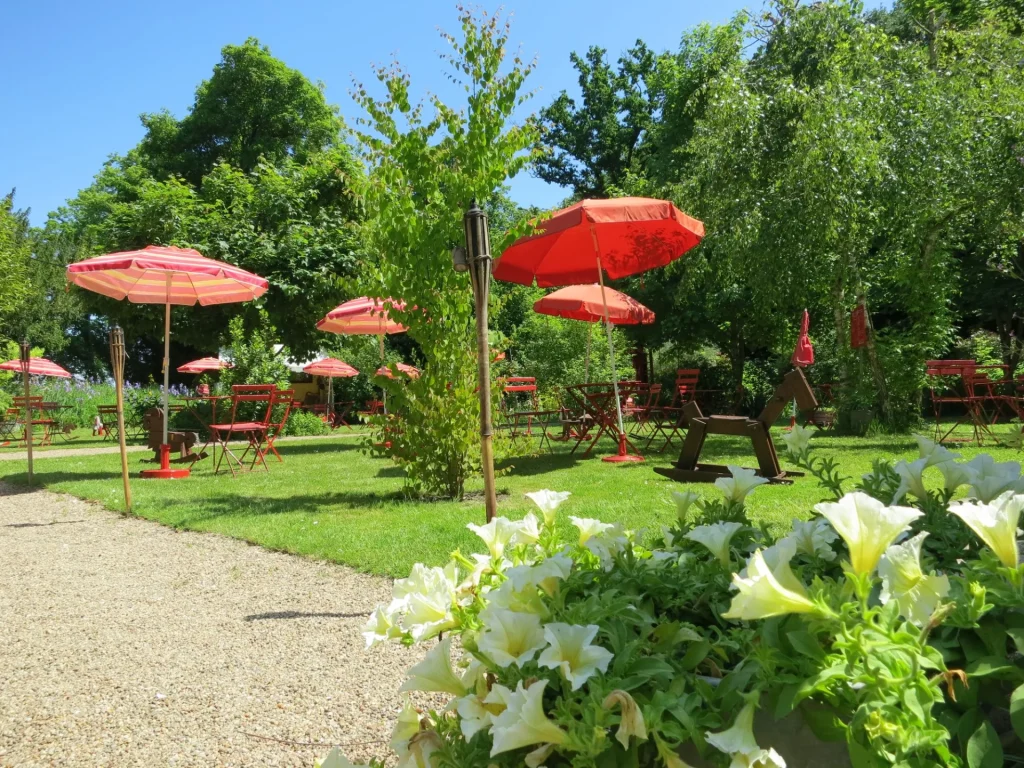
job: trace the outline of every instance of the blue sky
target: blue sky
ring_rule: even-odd
[[[432,0],[355,3],[347,0],[296,0],[292,2],[251,0],[82,2],[61,0],[49,2],[12,2],[5,9],[0,44],[8,68],[0,89],[0,194],[17,187],[16,206],[32,208],[32,223],[41,224],[49,212],[89,183],[108,155],[129,150],[143,135],[137,115],[166,108],[179,117],[190,107],[196,85],[210,74],[223,45],[257,37],[290,66],[325,84],[327,97],[349,119],[359,114],[348,93],[352,78],[370,80],[372,65],[396,57],[412,75],[414,91],[446,93],[437,27],[457,32],[455,3]],[[760,2],[672,0],[587,0],[509,0],[504,7],[513,13],[513,38],[539,65],[530,85],[539,91],[532,105],[539,109],[563,89],[574,91],[576,82],[568,54],[598,43],[615,56],[639,38],[656,50],[675,49],[682,31],[703,21],[724,22],[742,7],[760,8]],[[562,199],[565,191],[523,175],[512,182],[513,197],[520,203],[552,206]]]

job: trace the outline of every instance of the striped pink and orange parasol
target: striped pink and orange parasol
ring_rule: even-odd
[[[311,375],[329,377],[349,378],[359,375],[359,371],[347,363],[332,357],[327,357],[304,366],[303,371]]]
[[[71,378],[72,374],[60,366],[45,358],[29,358],[29,375],[49,376],[65,378]],[[20,359],[15,359],[0,364],[0,370],[19,372],[23,372],[22,363]]]
[[[150,303],[180,305],[193,305],[197,303],[204,306],[247,301],[257,298],[267,291],[269,284],[265,279],[238,267],[204,257],[194,249],[151,245],[139,250],[112,253],[71,264],[67,269],[68,279],[81,287],[118,300],[128,299],[131,303]]]
[[[396,369],[401,373],[413,378],[418,378],[421,373],[419,369],[413,366],[400,362],[395,364]],[[380,376],[384,376],[390,379],[395,378],[389,366],[383,366],[374,373]]]
[[[195,374],[199,374],[207,372],[218,371],[234,367],[233,363],[214,357],[205,357],[181,365],[177,369],[178,373]]]
[[[402,311],[405,306],[404,302],[387,299],[361,297],[344,303],[332,310],[317,324],[317,328],[322,331],[346,335],[381,335],[405,332],[407,328],[389,317],[387,310],[391,306]]]

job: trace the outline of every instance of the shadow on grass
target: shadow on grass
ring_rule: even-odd
[[[210,496],[199,498],[160,500],[161,509],[172,513],[176,508],[190,511],[194,514],[167,522],[175,527],[188,528],[203,522],[226,516],[245,517],[263,517],[289,513],[330,514],[333,508],[339,508],[346,511],[360,509],[370,513],[375,508],[389,503],[407,501],[406,497],[399,491],[384,493],[347,493],[343,492],[306,495],[293,495],[285,498],[233,495]]]
[[[508,471],[511,476],[533,476],[570,468],[585,460],[579,454],[573,455],[566,453],[531,455],[514,457],[502,460],[496,469],[502,471]]]
[[[283,456],[309,454],[315,453],[324,454],[352,451],[359,451],[361,444],[358,438],[347,442],[308,441],[291,443],[285,442],[275,442],[275,447]]]
[[[30,484],[26,473],[13,474],[3,477],[4,482],[15,484],[24,490],[20,492],[30,492],[34,490],[42,490],[53,484],[67,481],[108,480],[121,478],[120,468],[114,471],[40,472],[33,472],[33,480]]]
[[[405,472],[401,467],[395,466],[381,468],[376,474],[376,477],[383,478],[405,478]]]
[[[314,612],[314,613],[294,611],[279,611],[248,615],[243,617],[243,621],[250,622],[260,620],[296,619],[309,618],[338,618],[342,619],[351,618],[364,618],[370,616],[369,612],[348,613],[332,612]]]

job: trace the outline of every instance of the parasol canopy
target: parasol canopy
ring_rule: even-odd
[[[361,297],[344,303],[329,312],[317,325],[318,330],[339,334],[352,335],[382,335],[406,332],[406,327],[389,318],[387,308],[391,306],[399,310],[405,309],[404,302],[387,299]]]
[[[309,364],[303,367],[303,371],[311,375],[329,377],[349,378],[359,375],[359,371],[345,362],[332,357],[327,357]]]
[[[534,312],[587,322],[599,322],[605,318],[601,286],[597,284],[566,287],[556,291],[534,302]],[[628,295],[609,288],[604,288],[607,304],[607,316],[612,324],[619,325],[652,324],[656,318],[654,312]]]
[[[218,371],[235,367],[233,363],[214,357],[205,357],[181,365],[177,369],[178,373],[195,374],[199,374],[207,372]]]
[[[400,372],[412,378],[418,378],[421,373],[419,369],[413,366],[400,362],[395,364],[395,368]],[[374,374],[386,377],[390,379],[394,378],[390,365],[380,367]]]
[[[211,305],[248,301],[259,297],[269,288],[268,280],[235,266],[204,257],[195,249],[151,245],[139,250],[112,253],[71,264],[67,271],[68,279],[81,287],[118,300],[126,299],[133,303],[150,303],[180,305]]]
[[[704,235],[704,224],[682,212],[670,202],[656,199],[628,197],[608,200],[585,200],[557,212],[539,224],[538,233],[520,238],[501,255],[494,266],[494,277],[503,281],[545,287],[585,284],[603,281],[601,273],[614,280],[666,265],[700,243]]]
[[[50,376],[64,378],[71,378],[72,374],[60,366],[45,358],[30,358],[28,371],[29,375]],[[0,364],[0,370],[19,372],[23,371],[22,363],[20,359],[15,359]]]

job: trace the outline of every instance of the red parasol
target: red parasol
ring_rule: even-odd
[[[701,222],[688,216],[668,201],[629,197],[607,200],[585,200],[557,212],[540,224],[536,234],[519,239],[496,261],[494,277],[503,281],[543,287],[551,287],[601,282],[604,274],[614,280],[666,265],[699,244],[705,233]]]
[[[800,335],[796,346],[792,356],[791,361],[796,367],[805,367],[814,363],[814,350],[809,338],[809,313],[805,309],[802,320]]]
[[[133,303],[165,304],[163,425],[160,470],[144,470],[143,477],[173,478],[189,476],[188,469],[170,469],[168,437],[169,361],[171,306],[199,304],[205,306],[252,300],[264,294],[270,286],[267,280],[233,265],[206,258],[196,250],[167,246],[150,245],[140,250],[112,253],[68,265],[67,279],[83,288],[120,300],[126,298]]]
[[[605,297],[604,276],[618,279],[668,264],[699,244],[704,235],[704,226],[675,207],[671,202],[647,198],[628,197],[608,200],[586,200],[557,212],[549,219],[539,224],[539,233],[518,239],[496,262],[493,276],[504,281],[546,287],[584,284],[598,282]],[[612,359],[613,384],[619,430],[619,454],[605,459],[611,461],[640,461],[643,457],[626,455],[627,442],[622,421],[610,320],[607,310],[607,298],[602,301]]]
[[[534,312],[587,322],[599,322],[605,318],[601,286],[597,284],[570,286],[551,293],[535,302]],[[631,297],[614,289],[606,288],[604,292],[607,302],[607,317],[615,325],[652,324],[655,319],[655,313]]]
[[[226,361],[213,357],[205,357],[187,363],[180,366],[176,369],[179,373],[194,374],[224,370],[235,367],[232,362]]]
[[[413,366],[400,362],[393,365],[398,371],[412,378],[418,378],[421,374],[420,370]],[[383,366],[374,373],[380,376],[384,376],[390,379],[394,378],[390,365],[388,366]]]
[[[65,378],[71,378],[72,374],[60,366],[45,358],[30,358],[28,371],[29,375],[49,376]],[[23,372],[23,367],[20,359],[15,359],[0,364],[0,370]]]

